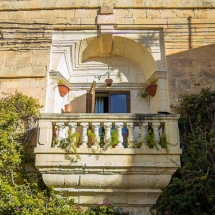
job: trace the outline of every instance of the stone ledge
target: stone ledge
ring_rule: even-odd
[[[84,189],[68,188],[56,188],[55,190],[59,192],[59,191],[72,192],[73,192],[89,193],[90,192],[92,194],[100,192],[105,193],[135,193],[154,192],[152,193],[161,193],[161,190],[159,189],[130,189],[124,190],[126,189],[92,189],[94,190],[90,189]]]
[[[164,149],[159,149],[159,150],[147,148],[146,149],[136,148],[135,149],[127,148],[120,149],[114,148],[108,149],[104,151],[99,152],[94,152],[90,151],[93,149],[89,148],[77,148],[77,152],[80,154],[88,154],[89,156],[92,155],[128,155],[178,155],[182,154],[182,150],[180,149],[170,149],[168,152]],[[66,152],[60,148],[45,148],[41,147],[41,148],[38,147],[34,149],[34,153],[37,154],[73,154],[71,153]]]

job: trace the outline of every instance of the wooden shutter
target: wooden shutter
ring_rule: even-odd
[[[95,109],[95,91],[96,83],[94,80],[89,91],[87,92],[86,97],[86,112],[89,113],[94,113]]]

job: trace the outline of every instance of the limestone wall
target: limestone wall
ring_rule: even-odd
[[[41,104],[45,104],[47,83],[46,79],[49,69],[50,48],[52,41],[52,32],[62,30],[97,29],[96,19],[99,9],[102,5],[113,6],[113,11],[116,17],[115,29],[153,29],[158,28],[163,30],[166,59],[167,66],[170,103],[176,103],[179,93],[188,92],[196,92],[201,88],[207,86],[214,88],[214,71],[215,73],[214,60],[215,56],[214,49],[214,30],[215,7],[214,1],[210,0],[153,0],[133,0],[129,1],[125,0],[116,1],[112,0],[94,0],[86,1],[82,0],[78,1],[69,0],[59,1],[38,0],[6,1],[0,1],[0,89],[4,92],[12,92],[16,89],[26,94],[32,95],[39,99]],[[153,43],[154,39],[154,34],[148,36],[148,41]]]

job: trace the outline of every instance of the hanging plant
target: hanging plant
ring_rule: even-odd
[[[141,88],[138,92],[137,97],[139,97],[139,96],[143,98],[146,98],[148,96],[148,92],[144,89],[146,88]]]
[[[59,93],[61,97],[63,97],[70,91],[69,86],[69,82],[65,80],[56,78],[55,80],[57,81]]]
[[[157,84],[151,84],[147,86],[145,90],[146,90],[146,91],[150,96],[154,96],[156,93],[157,88]]]

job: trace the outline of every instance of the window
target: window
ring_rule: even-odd
[[[130,111],[130,92],[128,91],[112,91],[108,92],[102,91],[104,92],[95,92],[95,107],[94,112],[97,113],[129,113]]]

